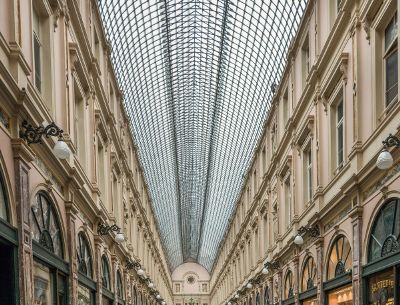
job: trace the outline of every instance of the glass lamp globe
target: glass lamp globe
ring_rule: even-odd
[[[148,285],[149,288],[154,288],[154,285],[151,281]]]
[[[239,295],[237,294],[235,294],[235,298],[238,299],[239,299]]]
[[[253,288],[253,286],[250,282],[245,286],[249,289]]]
[[[160,299],[162,297],[159,295],[160,294],[156,295],[156,299]]]
[[[138,269],[137,273],[139,276],[143,276],[144,274],[144,270],[142,269]]]
[[[122,243],[125,239],[123,233],[117,233],[115,237],[115,241],[118,243]]]
[[[68,146],[64,141],[62,138],[59,138],[53,149],[53,152],[56,157],[60,159],[66,159],[70,157],[71,152]]]
[[[227,305],[232,305],[232,303],[230,302],[228,302]]]
[[[268,272],[268,268],[266,267],[265,266],[262,270],[262,274],[267,274]]]
[[[391,154],[387,149],[383,149],[379,155],[377,159],[376,164],[379,169],[385,170],[390,168],[393,164],[393,158]]]
[[[164,301],[161,302],[162,305],[166,305],[166,302]]]
[[[295,237],[294,242],[296,245],[302,245],[304,242],[303,237],[299,234]]]

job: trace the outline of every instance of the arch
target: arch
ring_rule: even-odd
[[[270,295],[269,288],[270,287],[266,286],[264,292],[264,305],[270,305]]]
[[[59,218],[53,201],[47,192],[42,191],[38,191],[35,196],[33,203],[31,206],[32,228],[32,239],[38,243],[44,248],[58,256],[64,259],[64,245],[62,235],[62,231]]]
[[[123,296],[124,295],[123,288],[123,283],[121,274],[119,270],[117,270],[117,295],[120,299],[124,299]]]
[[[374,219],[371,231],[369,235],[368,248],[368,262],[372,262],[396,252],[400,251],[400,200],[397,198],[390,198],[380,207]]]
[[[104,254],[103,254],[101,259],[102,277],[102,286],[107,289],[110,290],[111,290],[111,286],[110,271],[109,262],[107,256]]]
[[[285,276],[284,287],[285,287],[284,294],[285,299],[288,299],[293,297],[294,296],[293,285],[293,274],[291,270],[289,269],[286,274]]]
[[[327,265],[327,281],[348,272],[349,269],[351,269],[352,261],[352,251],[351,246],[346,236],[340,233],[333,241],[329,249],[329,253],[327,257],[328,262]]]
[[[312,256],[309,256],[305,258],[303,265],[301,281],[301,291],[304,292],[311,289],[315,287],[317,271],[315,261]]]
[[[11,185],[7,182],[9,182],[7,174],[6,168],[7,167],[3,166],[3,158],[1,152],[0,153],[0,219],[1,219],[11,224],[13,219],[12,215],[11,204],[10,205],[11,199]]]
[[[78,233],[77,259],[78,261],[78,270],[85,275],[90,278],[94,277],[93,276],[92,263],[92,257],[90,247],[88,240],[88,239],[83,231],[82,231]]]

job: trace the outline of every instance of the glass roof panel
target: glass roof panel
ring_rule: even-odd
[[[163,242],[171,269],[188,260],[194,260],[211,270],[239,194],[271,103],[273,84],[279,83],[286,61],[288,47],[297,30],[308,0],[267,1],[221,0],[99,0],[100,10],[108,38],[112,45],[112,59],[120,87],[124,94],[124,103],[138,148]]]

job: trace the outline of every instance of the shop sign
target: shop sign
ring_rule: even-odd
[[[384,272],[370,278],[369,281],[369,303],[367,304],[374,305],[394,305],[394,292],[395,284],[393,270],[388,271]]]

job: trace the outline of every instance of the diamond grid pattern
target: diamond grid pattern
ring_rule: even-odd
[[[287,50],[291,40],[295,34],[306,6],[307,0],[268,1],[218,0],[99,0],[99,6],[108,38],[112,45],[112,58],[118,81],[124,95],[124,105],[128,114],[149,189],[171,270],[187,260],[194,260],[211,270],[238,197],[273,96],[272,84],[278,84],[286,62]]]

